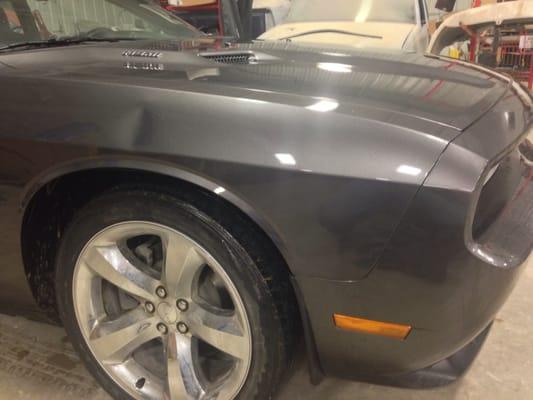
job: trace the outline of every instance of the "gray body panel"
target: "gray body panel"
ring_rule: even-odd
[[[464,234],[479,188],[479,181],[492,162],[522,139],[530,124],[530,99],[503,77],[475,67],[413,54],[357,52],[346,53],[282,43],[259,43],[229,46],[210,38],[193,41],[161,43],[144,42],[81,46],[0,54],[0,172],[0,213],[11,230],[0,243],[0,252],[11,260],[0,280],[0,302],[26,311],[35,309],[22,262],[20,232],[27,205],[42,186],[67,173],[105,168],[149,171],[183,180],[216,193],[248,215],[274,241],[301,289],[323,366],[328,373],[346,377],[348,370],[357,373],[396,374],[430,365],[454,353],[487,327],[517,279],[519,267],[494,276],[494,266],[474,255]],[[404,343],[339,331],[330,322],[334,312],[412,325],[416,332]],[[239,65],[216,62],[204,56],[223,56],[253,54],[257,64]],[[159,58],[129,57],[122,55],[128,48],[162,53]],[[473,306],[488,293],[499,293],[482,310]],[[447,328],[441,331],[430,320],[440,312]],[[484,288],[475,287],[476,278],[489,273]],[[465,304],[470,313],[457,313]]]

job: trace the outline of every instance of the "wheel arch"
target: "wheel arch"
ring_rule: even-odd
[[[72,217],[75,209],[83,206],[90,198],[83,199],[85,193],[72,193],[78,189],[91,194],[91,199],[114,187],[126,184],[147,184],[154,187],[167,188],[177,194],[181,190],[186,190],[190,196],[199,196],[205,200],[213,201],[213,207],[219,207],[225,211],[230,210],[231,216],[240,218],[247,226],[264,239],[264,248],[274,252],[279,264],[285,267],[288,278],[292,275],[288,258],[280,236],[262,215],[237,194],[213,180],[191,171],[159,160],[131,158],[102,157],[97,159],[82,159],[59,165],[43,172],[25,186],[22,197],[22,218],[21,241],[25,271],[33,294],[38,304],[54,319],[56,315],[55,293],[47,283],[53,276],[53,263],[63,228]],[[94,176],[104,178],[103,182],[85,185]],[[68,193],[69,198],[59,199],[63,193]],[[69,203],[66,208],[63,203]]]
[[[52,182],[63,177],[73,174],[93,170],[119,170],[143,173],[150,173],[186,182],[201,189],[214,193],[216,189],[221,188],[225,190],[221,193],[217,193],[218,197],[233,205],[250,219],[268,235],[287,261],[288,256],[280,235],[261,213],[256,210],[236,193],[211,179],[203,176],[196,172],[189,171],[185,168],[178,167],[170,163],[163,162],[147,159],[104,157],[97,158],[83,159],[61,164],[43,172],[29,182],[25,187],[22,198],[22,209],[24,217],[29,206],[37,193]]]

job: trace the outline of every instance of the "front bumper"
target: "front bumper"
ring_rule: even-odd
[[[349,379],[400,381],[401,376],[431,367],[457,354],[480,336],[489,326],[513,289],[527,262],[533,246],[533,168],[518,150],[524,135],[486,157],[464,158],[464,147],[451,148],[443,157],[418,193],[376,266],[365,279],[353,282],[339,282],[306,277],[296,277],[308,311],[322,369],[326,374]],[[412,326],[412,330],[404,341],[338,329],[332,321],[335,313],[376,321],[381,321]],[[460,172],[453,187],[438,184],[453,175],[454,171]]]
[[[383,270],[375,271],[369,279],[356,283],[342,283],[309,279],[303,279],[299,281],[309,313],[320,364],[324,374],[348,379],[367,380],[393,380],[403,375],[430,367],[452,356],[473,341],[489,326],[514,287],[523,267],[518,267],[508,271],[482,271],[486,267],[474,261],[467,265],[457,260],[445,267],[441,275],[414,275],[402,277]],[[412,324],[413,329],[405,341],[341,330],[335,327],[331,316],[336,312],[372,320]],[[459,272],[458,268],[464,268],[464,272]],[[379,282],[384,276],[385,282]]]
[[[481,350],[491,330],[493,324],[489,324],[475,339],[455,353],[447,358],[433,365],[423,369],[408,373],[394,376],[372,378],[369,382],[385,385],[415,389],[420,389],[433,388],[447,385],[454,382],[463,376],[469,370],[477,356]]]

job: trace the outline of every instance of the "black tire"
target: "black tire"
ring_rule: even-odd
[[[287,334],[282,322],[287,320],[288,315],[280,315],[284,310],[278,306],[285,300],[275,297],[284,290],[275,290],[276,283],[269,282],[270,287],[249,254],[230,233],[211,218],[194,207],[170,195],[156,192],[136,189],[124,189],[110,192],[93,200],[77,213],[67,228],[61,241],[56,264],[56,290],[60,315],[70,339],[81,358],[90,372],[107,392],[117,399],[132,399],[129,394],[116,384],[99,364],[88,347],[81,333],[75,314],[72,294],[74,269],[80,252],[93,236],[107,227],[121,222],[132,221],[147,221],[167,226],[185,234],[201,245],[214,256],[223,267],[237,289],[243,301],[251,327],[252,341],[252,362],[247,379],[237,398],[249,400],[270,399],[279,384],[289,358],[287,352]]]

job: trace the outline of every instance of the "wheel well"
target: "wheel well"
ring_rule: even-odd
[[[290,280],[291,275],[287,264],[274,242],[251,218],[235,206],[219,196],[198,186],[176,178],[145,171],[102,168],[75,172],[55,179],[44,186],[32,197],[24,215],[21,239],[26,276],[37,303],[52,319],[58,320],[54,282],[54,269],[56,256],[63,233],[76,212],[91,200],[108,191],[122,186],[150,188],[156,191],[170,194],[193,205],[214,219],[226,229],[246,248],[265,277],[267,283],[273,279],[277,282],[283,282],[285,286],[287,304],[279,306],[291,308],[290,312],[284,311],[282,315],[294,315],[298,313],[297,301]],[[296,321],[284,321],[294,325]],[[287,328],[294,330],[294,326]]]

